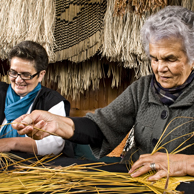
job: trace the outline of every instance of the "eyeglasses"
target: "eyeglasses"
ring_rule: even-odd
[[[38,72],[32,75],[30,73],[26,72],[22,73],[18,73],[18,72],[13,70],[9,70],[8,72],[9,76],[14,77],[12,78],[17,78],[19,75],[21,79],[26,80],[30,80],[34,78],[34,77],[40,73],[41,72]]]

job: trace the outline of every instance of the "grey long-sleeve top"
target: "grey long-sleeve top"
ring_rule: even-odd
[[[188,86],[172,105],[168,106],[162,104],[152,88],[151,87],[151,81],[152,75],[145,76],[134,82],[119,96],[111,103],[106,107],[96,110],[94,114],[90,113],[87,113],[86,118],[90,119],[90,120],[95,122],[94,129],[96,124],[100,131],[99,135],[95,134],[92,135],[93,141],[91,145],[94,155],[98,158],[105,156],[115,148],[123,139],[134,125],[134,133],[136,145],[138,149],[137,155],[145,153],[151,153],[157,141],[160,137],[166,127],[167,127],[165,135],[176,128],[174,131],[163,140],[162,144],[180,136],[194,131],[194,120],[191,119],[194,117],[194,81]],[[184,136],[173,141],[165,145],[169,153],[173,151],[178,146],[190,136]],[[87,123],[87,119],[85,123],[77,122],[75,129],[75,135],[77,131],[85,133],[84,129]],[[180,153],[190,154],[194,154],[194,147],[190,147]],[[188,145],[194,142],[194,138],[192,138],[181,147]],[[172,119],[175,119],[168,127],[167,126]],[[92,134],[92,128],[92,126],[88,133]],[[91,135],[90,134],[87,138],[89,139]],[[183,118],[188,117],[190,118]]]

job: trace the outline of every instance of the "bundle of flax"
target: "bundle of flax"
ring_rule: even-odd
[[[104,170],[100,170],[99,167],[103,166],[108,164],[100,163],[84,164],[80,165],[74,164],[70,166],[64,167],[52,167],[54,166],[47,167],[44,165],[40,166],[41,160],[35,164],[31,165],[15,165],[14,170],[5,170],[1,172],[0,181],[0,193],[27,193],[40,192],[45,193],[49,192],[54,193],[89,193],[124,193],[149,192],[161,194],[165,191],[167,193],[181,193],[175,190],[175,189],[180,182],[178,178],[170,177],[169,182],[169,189],[164,189],[166,181],[164,178],[159,181],[155,182],[148,182],[146,178],[154,173],[152,172],[149,173],[137,178],[131,178],[128,173],[109,172]],[[191,177],[185,177],[184,181],[189,181],[194,179]],[[183,180],[182,176],[180,180]]]
[[[167,177],[153,182],[147,181],[148,176],[154,175],[152,174],[156,172],[149,172],[137,178],[133,178],[127,173],[128,169],[126,165],[126,172],[123,173],[119,172],[110,172],[100,169],[100,167],[110,165],[101,162],[77,165],[79,164],[74,164],[64,167],[50,165],[50,161],[56,158],[52,156],[46,156],[39,160],[36,156],[37,161],[32,163],[30,157],[29,162],[31,163],[27,166],[24,162],[29,161],[27,160],[21,159],[21,163],[15,156],[8,160],[9,155],[3,154],[0,156],[5,160],[6,155],[6,161],[11,161],[10,165],[9,162],[4,162],[3,165],[0,178],[0,192],[5,193],[30,193],[34,192],[51,193],[106,193],[110,194],[113,193],[137,193],[139,192],[160,194],[165,193],[177,194],[182,192],[177,191],[176,188],[181,182],[188,181],[194,181],[194,177],[187,176],[183,177]],[[167,138],[169,134],[183,125],[194,122],[194,118],[190,117],[176,117],[168,124],[155,147],[152,154],[164,148],[165,145],[173,141],[184,136],[189,136],[186,140],[170,153],[175,154],[193,145],[193,143],[184,147],[184,143],[190,140],[193,136],[193,132],[189,134],[185,134],[170,141],[162,145],[163,140]],[[171,123],[177,121],[178,118],[182,121],[186,120],[166,134],[166,132]],[[11,165],[14,165],[14,169],[10,170],[7,168]],[[167,155],[167,160],[169,165],[168,151],[166,149]],[[12,159],[15,157],[16,162]],[[170,166],[168,166],[168,174],[169,170]]]

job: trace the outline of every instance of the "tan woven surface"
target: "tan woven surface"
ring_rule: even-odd
[[[122,152],[124,147],[127,140],[128,134],[127,134],[125,138],[123,140],[112,152],[107,155],[107,156],[112,157],[120,157],[120,156]]]

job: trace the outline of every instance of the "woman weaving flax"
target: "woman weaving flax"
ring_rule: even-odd
[[[128,161],[132,155],[135,161],[141,156],[139,160],[132,166],[130,173],[133,173],[137,167],[144,166],[132,176],[137,176],[152,169],[158,171],[151,179],[158,179],[167,175],[167,158],[165,153],[150,154],[154,148],[165,129],[165,135],[170,134],[163,140],[162,144],[166,143],[163,147],[170,153],[174,151],[186,139],[191,136],[180,136],[186,134],[193,132],[194,126],[194,122],[189,122],[194,116],[194,56],[193,52],[194,48],[194,13],[182,7],[176,6],[168,6],[148,18],[141,31],[141,35],[145,51],[150,58],[153,75],[144,76],[130,85],[122,94],[106,107],[97,109],[94,114],[88,113],[84,118],[69,118],[53,115],[45,111],[34,111],[29,115],[24,115],[14,121],[13,128],[17,129],[20,134],[28,134],[35,133],[33,136],[39,139],[49,135],[48,133],[34,129],[30,124],[34,123],[36,127],[58,135],[64,138],[80,144],[90,144],[93,154],[98,158],[105,156],[117,146],[131,129],[134,125],[135,153],[133,149],[129,150],[124,157],[124,161]],[[194,160],[194,156],[190,156],[194,151],[193,146],[183,149],[180,155],[170,155],[170,164],[173,163],[170,167],[170,175],[182,175],[189,174],[194,175],[193,171],[189,172],[188,167],[194,168],[191,165]],[[191,137],[182,147],[189,145],[194,141]],[[174,120],[168,127],[168,122]],[[21,122],[28,124],[28,126],[21,124]],[[166,150],[160,150],[162,153]],[[181,124],[186,122],[183,126]],[[175,139],[177,140],[169,141]]]
[[[57,92],[42,86],[41,87],[41,82],[44,77],[46,70],[48,66],[48,56],[46,50],[39,44],[35,42],[31,41],[23,41],[17,45],[10,51],[9,56],[9,62],[10,68],[8,72],[10,84],[0,82],[0,123],[2,123],[0,130],[0,152],[18,151],[34,153],[40,155],[53,154],[57,154],[61,152],[64,148],[65,140],[60,137],[55,136],[51,136],[40,140],[35,140],[29,137],[25,137],[25,135],[19,135],[16,130],[11,127],[11,125],[4,125],[7,123],[11,123],[15,119],[20,116],[24,114],[29,113],[33,110],[37,109],[41,110],[45,110],[57,115],[65,116],[69,114],[70,105],[68,101],[62,96]]]

